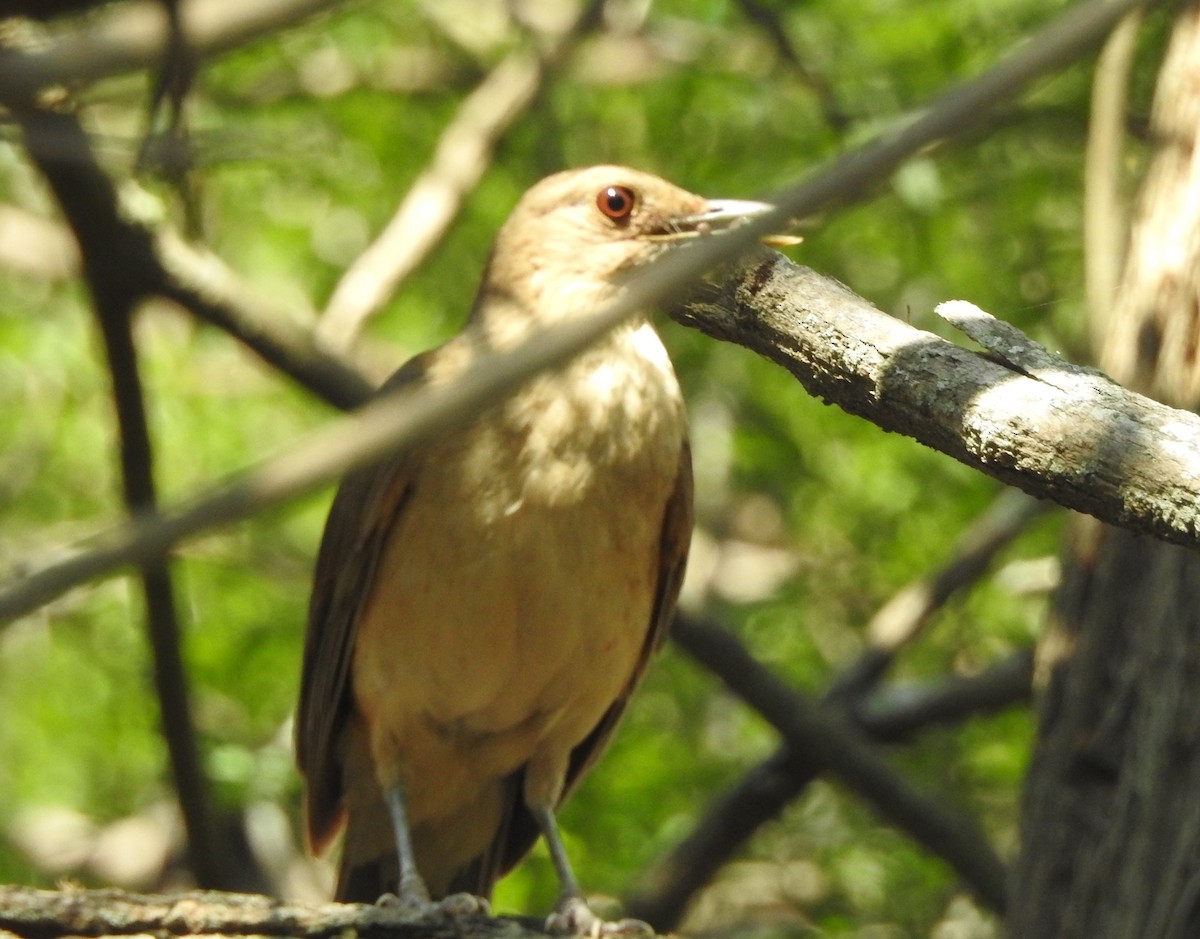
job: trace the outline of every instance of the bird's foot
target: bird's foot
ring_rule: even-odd
[[[558,903],[556,909],[546,920],[546,932],[555,935],[582,937],[589,939],[601,939],[605,937],[627,937],[631,939],[646,939],[655,935],[654,930],[646,923],[637,919],[605,920],[596,915],[581,897],[566,897]]]
[[[428,894],[422,890],[402,891],[398,894],[385,893],[377,901],[377,905],[397,910],[407,917],[415,919],[430,917],[446,917],[453,918],[477,915],[489,915],[490,905],[486,898],[463,892],[449,895],[436,901],[429,898]]]
[[[490,915],[490,903],[486,898],[468,892],[459,892],[447,896],[437,901],[436,905],[445,916],[452,917],[458,917],[478,915],[485,916]]]

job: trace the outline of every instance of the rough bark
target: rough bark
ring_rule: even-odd
[[[295,937],[299,939],[445,939],[524,939],[543,935],[534,921],[506,917],[430,915],[416,918],[395,908],[377,905],[285,902],[258,895],[195,891],[171,895],[140,895],[118,890],[80,890],[47,891],[17,886],[0,886],[0,938],[57,939],[68,937],[166,936]]]
[[[1042,655],[1049,681],[1042,707],[1039,739],[1026,788],[1022,827],[1022,853],[1016,869],[1008,929],[1014,938],[1165,939],[1200,936],[1200,713],[1194,695],[1200,684],[1200,555],[1089,521],[1079,524],[1068,548],[1065,580],[1055,605],[1055,628]],[[1123,279],[1103,342],[1101,364],[1120,380],[1176,406],[1194,408],[1200,403],[1200,315],[1200,3],[1181,8],[1160,76],[1153,117],[1158,149],[1143,189]]]
[[[673,311],[673,317],[718,339],[736,342],[787,368],[810,393],[891,431],[905,434],[966,464],[1039,497],[1174,542],[1194,545],[1200,529],[1200,465],[1195,462],[1196,415],[1170,408],[1125,389],[1098,372],[1064,362],[1010,326],[963,303],[944,303],[938,311],[987,349],[984,355],[887,316],[844,286],[767,251],[742,261],[721,284]]]

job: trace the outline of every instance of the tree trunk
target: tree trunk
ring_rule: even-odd
[[[1200,936],[1200,554],[1081,519],[1066,550],[1064,577],[1042,658],[1048,680],[1042,704],[1039,738],[1026,787],[1022,821],[1022,852],[1014,874],[1008,929],[1013,939],[1164,939]],[[1200,5],[1192,0],[1181,7],[1159,79],[1152,119],[1157,149],[1142,192],[1123,278],[1100,349],[1101,365],[1119,381],[1176,406],[1195,409],[1200,402]]]

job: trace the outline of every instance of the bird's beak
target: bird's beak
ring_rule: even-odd
[[[745,200],[708,200],[705,211],[695,215],[672,219],[672,231],[664,237],[673,239],[693,237],[730,229],[745,221],[774,211],[775,207],[769,203]],[[760,240],[765,244],[778,246],[799,244],[802,239],[792,235],[765,235]]]
[[[706,211],[698,215],[679,220],[682,225],[702,232],[707,231],[728,229],[744,220],[760,216],[772,211],[774,207],[768,203],[743,200],[709,200]]]

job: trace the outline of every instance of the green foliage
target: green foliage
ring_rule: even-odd
[[[792,66],[733,1],[651,3],[644,29],[659,54],[651,76],[607,85],[569,67],[502,141],[495,162],[443,242],[369,330],[363,360],[389,367],[450,334],[464,319],[491,235],[525,186],[561,166],[610,161],[642,166],[710,195],[757,197],[792,182],[989,63],[1067,4],[1025,1],[771,3],[809,76]],[[940,455],[809,399],[788,375],[746,352],[669,325],[663,328],[693,408],[702,525],[713,542],[774,549],[789,562],[776,583],[747,595],[712,590],[708,601],[767,665],[816,695],[865,647],[864,624],[895,590],[947,560],[954,538],[996,496],[996,485]],[[463,95],[507,48],[506,40],[468,50],[413,3],[365,2],[206,63],[195,108],[204,222],[212,248],[305,325],[423,168]],[[912,161],[857,202],[810,221],[793,258],[842,280],[886,310],[929,329],[936,301],[963,297],[1015,323],[1049,345],[1083,355],[1080,197],[1089,74],[1086,62],[1045,83],[991,123]],[[0,878],[51,884],[59,874],[99,881],[95,867],[33,865],[15,835],[33,809],[69,807],[100,827],[158,804],[170,793],[136,583],[123,580],[82,588],[0,633]],[[196,718],[220,801],[229,807],[276,801],[296,820],[299,788],[287,752],[311,564],[328,502],[328,492],[182,548],[176,568]],[[4,523],[0,563],[13,572],[120,515],[113,424],[102,357],[82,288],[12,273],[0,280],[0,492]],[[589,888],[618,895],[693,826],[716,796],[777,746],[772,732],[677,651],[668,649],[640,695],[614,747],[562,816],[578,869]],[[790,935],[928,935],[960,888],[951,872],[840,789],[822,781],[750,843],[744,858],[787,915],[761,921]],[[331,413],[226,338],[157,306],[144,311],[138,329],[163,498],[175,500],[288,445]],[[1032,717],[1015,711],[924,734],[894,757],[916,786],[976,815],[1003,852],[1014,849],[1017,796],[1032,734]],[[988,581],[952,604],[896,665],[895,682],[977,672],[1035,639],[1045,601]],[[96,89],[86,116],[96,134],[124,136],[129,146],[109,163],[122,176],[131,157],[143,89],[117,79]],[[543,910],[554,897],[550,864],[540,849],[499,891],[500,909]],[[386,90],[385,66],[405,49],[446,65],[445,79],[410,95]],[[0,191],[9,202],[39,210],[49,202],[12,142],[0,145]],[[1053,555],[1060,523],[1049,517],[1005,553],[1004,560]],[[791,895],[763,874],[810,863],[810,888]],[[1144,103],[1154,62],[1147,54],[1137,84]],[[623,53],[608,51],[603,64],[619,73]]]

